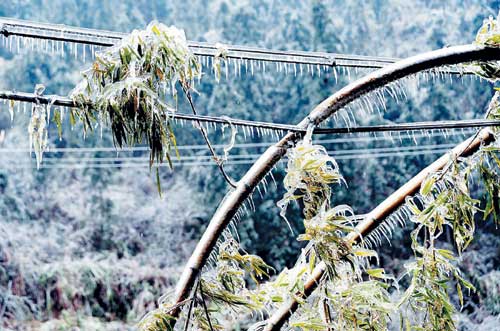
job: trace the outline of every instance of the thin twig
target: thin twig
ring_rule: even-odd
[[[226,181],[231,187],[236,188],[236,184],[229,176],[225,171],[223,164],[220,157],[218,157],[211,143],[205,130],[201,125],[200,121],[196,121],[198,129],[200,130],[205,141],[214,160],[219,168],[221,173]],[[183,89],[189,102],[191,108],[194,115],[198,115],[196,111],[189,88],[182,86]]]
[[[322,302],[325,315],[325,320],[327,328],[328,331],[332,331],[332,328],[330,327],[333,319],[332,318],[330,308],[327,297],[328,297],[328,291],[326,287],[324,288],[325,296],[325,297]]]
[[[196,284],[191,297],[191,301],[185,323],[184,327],[184,331],[187,331],[189,326],[189,323],[191,318],[192,310],[194,306],[196,300],[195,300],[198,289],[200,283],[200,279],[198,278],[197,284]]]
[[[199,287],[201,298],[202,305],[206,315],[209,326],[211,331],[214,331],[211,321],[209,313],[204,296],[204,293],[203,293],[201,281],[200,282]]]
[[[188,298],[176,304],[169,307],[166,311],[168,313],[182,306],[188,302],[194,301],[193,300],[192,296],[191,298]]]

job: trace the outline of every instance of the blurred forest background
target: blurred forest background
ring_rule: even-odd
[[[117,152],[105,148],[114,147],[110,132],[96,133],[84,138],[81,131],[65,122],[62,139],[58,138],[56,126],[50,127],[51,152],[46,154],[43,169],[37,170],[34,157],[28,154],[28,132],[29,112],[17,112],[12,123],[7,105],[0,103],[0,129],[6,133],[0,144],[0,330],[132,330],[142,315],[154,306],[160,295],[171,291],[189,255],[228,187],[214,165],[177,163],[173,172],[163,167],[161,171],[163,199],[157,193],[154,172],[150,172],[146,160],[138,167],[121,166],[117,160],[114,167],[97,167],[96,158],[147,157],[147,151]],[[332,1],[265,0],[166,1],[154,0],[5,0],[0,2],[0,16],[126,32],[144,28],[152,19],[184,29],[189,40],[238,44],[288,50],[308,50],[395,57],[404,57],[450,45],[471,43],[484,17],[497,14],[500,1],[474,0],[414,0]],[[323,99],[366,71],[341,75],[337,84],[331,75],[296,75],[270,70],[215,81],[210,74],[201,80],[195,102],[200,113],[282,123],[296,123]],[[349,187],[336,188],[335,202],[350,204],[358,214],[366,213],[426,165],[438,157],[436,145],[457,143],[466,135],[416,137],[420,153],[395,153],[382,157],[372,152],[373,148],[390,148],[400,145],[388,139],[358,139],[354,136],[333,136],[325,146],[336,156]],[[409,92],[407,102],[390,101],[382,119],[377,115],[367,115],[358,119],[361,124],[476,118],[482,117],[493,90],[488,83],[467,79],[447,78],[428,82]],[[460,260],[462,268],[478,290],[467,298],[466,305],[458,317],[460,330],[498,330],[500,309],[500,239],[498,229],[479,220],[479,230],[474,243]],[[277,186],[270,182],[266,194],[254,196],[256,211],[245,216],[238,227],[242,245],[249,252],[258,254],[278,270],[294,263],[301,246],[279,214],[276,204],[282,194],[283,166],[274,171]],[[39,82],[47,87],[45,94],[67,95],[79,80],[79,71],[90,65],[91,61],[28,51],[13,53],[0,46],[0,89],[31,92]],[[398,229],[390,246],[387,242],[381,249],[381,265],[396,274],[411,256],[408,232]],[[175,130],[182,156],[209,155],[197,130],[177,126]],[[244,138],[240,133],[231,155],[259,155],[274,138],[264,137]],[[250,164],[229,165],[226,169],[237,180]],[[296,233],[300,233],[302,220],[296,209],[289,218]],[[224,144],[229,139],[218,130],[210,134],[215,143]],[[402,146],[415,146],[413,139],[405,139]]]

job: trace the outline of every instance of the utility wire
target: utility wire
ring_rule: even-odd
[[[313,66],[317,67],[318,74],[321,74],[321,68],[349,67],[374,69],[383,67],[388,64],[398,61],[400,59],[389,57],[356,55],[320,52],[275,50],[255,47],[236,45],[224,45],[226,58],[236,61],[238,67],[245,66],[246,71],[250,66],[253,73],[253,66],[260,66],[260,63],[271,62],[285,64],[284,71],[303,71],[302,65],[306,65],[306,70],[314,74]],[[64,42],[101,47],[108,47],[112,46],[125,37],[126,33],[76,27],[59,24],[43,23],[4,17],[0,17],[0,34],[6,37],[13,36],[38,40],[61,42],[62,53],[64,53]],[[216,44],[204,42],[189,41],[188,46],[196,56],[212,58],[220,53],[220,47]],[[444,69],[442,71],[453,74],[469,74],[461,70]],[[37,44],[36,47],[48,49],[48,44]],[[20,41],[13,42],[20,48]],[[287,68],[290,63],[294,68]],[[75,46],[74,51],[76,56],[77,47]],[[31,47],[35,47],[32,42]]]
[[[56,153],[107,153],[122,154],[142,152],[149,152],[150,148],[145,146],[133,147],[122,147],[124,148],[110,146],[112,147],[49,147],[49,150],[44,151],[44,155],[48,155]],[[331,144],[358,143],[378,141],[385,141],[389,140],[394,142],[396,138],[392,136],[387,136],[371,137],[354,137],[346,138],[324,139],[317,139],[313,140],[314,144],[330,145]],[[248,143],[234,144],[233,149],[243,149],[266,148],[272,145],[274,142],[263,142],[259,143]],[[0,154],[19,153],[30,153],[30,148],[19,148],[5,147],[0,149]],[[199,145],[181,145],[177,146],[178,150],[196,151],[197,150],[206,151],[207,146],[203,144]],[[418,133],[414,135],[401,137],[405,139],[413,141],[421,138],[428,139],[433,137],[425,134]],[[448,137],[457,136],[466,136],[473,132],[470,130],[461,131],[452,131],[447,134]],[[227,146],[221,144],[212,146],[216,149],[221,149]]]
[[[413,152],[435,150],[446,150],[455,146],[455,144],[428,144],[430,145],[410,146],[403,147],[397,146],[359,149],[339,150],[328,150],[328,154],[336,158],[342,157],[346,157],[350,155],[374,155],[384,153],[394,153]],[[50,157],[45,158],[44,162],[46,163],[59,162],[57,163],[72,162],[78,163],[87,162],[124,162],[128,161],[139,162],[144,162],[149,161],[148,157],[137,156],[115,157],[105,157],[93,156],[91,157],[64,157],[60,158]],[[182,155],[174,160],[178,162],[189,161],[207,161],[211,160],[211,155]],[[230,155],[227,159],[233,161],[238,160],[238,161],[258,158],[261,154],[239,154],[239,155]]]
[[[53,164],[47,164],[43,163],[40,165],[40,169],[70,169],[105,168],[149,168],[149,163],[146,162],[142,163],[135,162],[119,163],[101,163],[83,164],[79,162],[76,162],[72,164],[63,164],[59,163]],[[443,149],[434,149],[418,151],[398,152],[375,153],[351,155],[341,155],[334,158],[339,161],[344,160],[368,159],[377,158],[407,157],[427,155],[441,154],[451,150],[448,148]],[[193,162],[182,162],[173,160],[174,166],[212,166],[217,165],[210,161],[202,162],[195,161]],[[0,165],[0,169],[36,169],[36,165],[21,164],[17,163],[10,166],[4,165]],[[249,160],[234,160],[226,164],[227,166],[236,165],[250,165],[254,163],[255,159]],[[154,165],[153,167],[169,167],[163,163],[158,165]]]
[[[333,67],[337,66],[352,67],[379,68],[396,61],[396,58],[353,55],[319,52],[274,50],[262,48],[236,45],[223,45],[227,52],[227,58],[238,60],[272,62]],[[126,33],[76,27],[59,24],[41,23],[4,17],[0,21],[0,33],[7,37],[11,36],[74,43],[104,47],[112,46],[125,37]],[[195,55],[212,57],[219,53],[219,47],[215,44],[203,42],[189,41],[188,45]]]
[[[456,129],[478,127],[487,127],[500,126],[500,120],[474,119],[469,120],[441,121],[432,121],[408,123],[351,127],[331,128],[317,128],[312,132],[315,134],[343,134],[358,133],[387,132],[429,130],[437,130]],[[258,135],[262,135],[274,132],[275,134],[280,133],[291,132],[306,133],[307,130],[294,125],[236,119],[225,116],[222,117],[181,113],[170,111],[165,114],[175,120],[198,122],[226,125],[230,122],[232,125],[252,129],[256,129]],[[10,100],[23,102],[49,104],[56,106],[69,107],[76,108],[77,106],[70,98],[55,95],[39,96],[31,93],[8,91],[0,91],[0,99]]]
[[[419,151],[439,148],[441,149],[454,147],[457,144],[429,144],[431,145],[411,146],[402,147],[398,146],[359,149],[337,150],[329,150],[328,154],[335,157],[335,158],[342,155],[350,155],[389,152]],[[54,157],[45,157],[44,162],[74,161],[77,162],[120,162],[133,160],[140,161],[148,161],[150,157],[136,156],[114,157],[107,157],[94,156],[90,157],[64,157],[60,158]],[[214,157],[210,155],[182,155],[178,158],[174,160],[210,160]],[[240,159],[255,159],[261,155],[259,154],[240,154],[236,155],[227,156],[229,160]]]
[[[97,152],[122,154],[120,153],[142,152],[146,152],[150,151],[149,147],[142,146],[138,147],[59,147],[52,147],[45,151],[44,154],[57,153],[92,153]],[[355,143],[394,140],[399,139],[392,136],[384,136],[386,135],[378,137],[368,136],[343,138],[325,139],[314,139],[312,143],[325,145],[330,144]],[[233,145],[233,149],[262,148],[266,148],[272,145],[274,142],[263,142],[259,143],[242,143]],[[202,150],[206,151],[206,145],[202,144],[198,144],[194,145],[178,145],[177,150]],[[0,153],[26,153],[30,151],[29,148],[0,148]],[[423,138],[428,139],[432,137],[426,134],[419,133],[409,136],[402,136],[402,139],[411,140]],[[461,131],[454,131],[446,133],[448,137],[457,136],[466,136],[473,132],[470,130],[465,130]],[[219,143],[212,146],[216,149],[221,149],[227,146]]]
[[[140,152],[150,152],[149,147],[143,146],[137,147],[56,147],[52,147],[45,151],[43,155],[54,153],[93,153],[97,152],[104,153],[113,153],[118,154]],[[321,144],[323,145],[349,143],[358,143],[380,141],[393,141],[397,139],[392,136],[367,136],[343,138],[325,139],[317,139],[313,140],[313,144]],[[266,148],[272,145],[274,142],[262,142],[260,143],[242,143],[233,145],[233,150],[238,149],[243,149]],[[193,145],[178,145],[177,148],[179,151],[186,150],[190,151],[199,150],[206,151],[206,145],[202,144],[197,144]],[[9,147],[5,148],[0,148],[0,154],[5,153],[27,153],[31,150],[28,148],[16,148]],[[419,133],[412,135],[402,136],[402,139],[412,141],[423,138],[428,139],[434,137],[426,134]],[[457,136],[467,136],[474,131],[466,129],[462,131],[454,131],[446,133],[448,137]],[[219,144],[214,144],[213,147],[220,150],[227,145]]]

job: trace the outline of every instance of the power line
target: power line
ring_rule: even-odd
[[[42,169],[69,169],[114,168],[148,168],[150,164],[146,162],[142,163],[133,162],[121,163],[100,163],[84,164],[76,162],[72,164],[47,164],[43,163],[40,167]],[[343,155],[334,158],[337,160],[352,160],[361,159],[380,158],[403,157],[420,156],[425,155],[441,154],[451,150],[447,148],[445,149],[434,149],[418,151],[398,152],[375,153],[371,154]],[[211,166],[216,165],[214,162],[206,161],[181,162],[173,160],[174,166]],[[0,165],[0,169],[36,169],[35,165],[30,166],[26,164],[20,164],[18,163],[11,166]],[[237,165],[250,165],[254,163],[256,159],[250,159],[248,160],[237,160],[231,161],[225,164],[226,166]],[[161,164],[159,165],[154,165],[154,167],[169,167],[165,164]]]
[[[119,154],[137,152],[149,152],[150,148],[145,146],[133,147],[111,147],[52,147],[43,152],[45,155],[55,153],[93,153],[97,152],[104,153],[112,153]],[[324,145],[348,143],[358,143],[380,141],[394,141],[400,138],[385,135],[383,136],[364,136],[343,138],[325,139],[314,139],[312,143]],[[234,144],[232,150],[238,149],[259,148],[266,148],[272,145],[274,142],[261,142],[259,143],[244,143]],[[177,146],[178,151],[189,150],[206,150],[206,145],[202,144],[197,144],[193,145],[181,145]],[[30,152],[30,148],[0,148],[0,154],[11,153],[26,153]],[[420,138],[429,139],[433,137],[427,134],[417,133],[413,135],[402,136],[402,139],[413,141]],[[466,136],[475,132],[469,129],[461,131],[454,131],[446,133],[448,137],[457,136]],[[227,146],[224,144],[217,144],[212,146],[218,150]]]
[[[474,119],[469,120],[439,121],[433,121],[393,124],[365,126],[332,128],[316,128],[313,134],[339,134],[406,131],[459,129],[464,128],[500,126],[500,120]],[[220,117],[216,116],[187,114],[171,111],[167,111],[166,115],[175,120],[185,121],[194,122],[202,122],[207,125],[210,124],[228,125],[229,124],[249,130],[242,133],[246,134],[253,135],[255,129],[257,135],[276,134],[283,134],[287,132],[305,133],[307,130],[294,125],[236,119],[225,116]],[[70,98],[55,95],[45,96],[38,96],[33,93],[18,92],[10,91],[0,91],[0,99],[10,100],[33,103],[50,104],[57,106],[77,108],[77,106]]]
[[[432,145],[411,146],[401,147],[399,146],[376,148],[356,149],[335,151],[331,150],[327,153],[337,159],[344,159],[359,158],[360,155],[369,156],[399,154],[403,155],[409,152],[414,152],[445,151],[455,146],[454,144],[430,144]],[[81,157],[45,158],[44,165],[59,164],[72,164],[94,163],[109,163],[118,164],[115,162],[131,162],[136,163],[138,162],[149,165],[149,158],[140,156],[134,157]],[[177,163],[196,162],[211,162],[213,158],[209,155],[183,155],[172,160]],[[255,161],[260,155],[258,154],[233,155],[229,156],[228,161],[230,163],[237,161]],[[20,162],[16,160],[16,165]]]
[[[427,150],[437,148],[452,148],[457,144],[429,144],[431,145],[411,146],[407,146],[403,147],[399,146],[358,149],[338,150],[329,150],[327,154],[334,156],[335,158],[342,155],[360,154],[387,152],[397,152],[410,151]],[[44,161],[57,161],[61,160],[74,161],[78,161],[82,162],[89,161],[110,162],[108,161],[120,162],[134,160],[148,162],[150,157],[133,156],[121,157],[101,157],[95,156],[93,157],[81,157],[75,158],[71,157],[57,158],[53,158],[49,157],[44,159]],[[211,160],[213,156],[209,155],[181,155],[179,160]],[[254,159],[258,158],[261,154],[240,154],[236,155],[228,155],[228,160],[234,159],[249,158]]]
[[[234,65],[240,70],[242,66],[253,73],[254,67],[260,68],[265,72],[265,62],[274,62],[283,64],[284,68],[276,67],[280,71],[288,71],[296,73],[306,71],[314,75],[315,70],[320,76],[322,68],[324,72],[331,68],[340,67],[371,68],[381,68],[400,59],[390,57],[370,56],[304,51],[285,51],[238,45],[224,45],[227,58],[234,61]],[[54,49],[54,44],[49,46],[48,41],[61,42],[60,46],[56,45],[56,51],[64,54],[64,42],[84,45],[81,52],[85,53],[85,45],[101,47],[108,47],[112,46],[125,37],[126,33],[76,27],[59,24],[43,23],[4,17],[0,19],[0,34],[6,37],[13,36],[27,39],[25,41],[15,40],[13,46],[11,40],[6,43],[19,49],[24,46],[43,50]],[[205,42],[189,41],[188,45],[194,54],[201,57],[212,58],[219,53],[218,45]],[[459,70],[442,70],[454,74],[467,74]],[[74,46],[73,51],[76,57],[78,47]],[[37,43],[33,40],[42,40],[46,43]],[[92,48],[91,53],[96,49]]]
[[[375,68],[379,68],[386,64],[396,62],[395,58],[339,54],[319,52],[274,50],[262,48],[236,45],[223,45],[227,51],[227,59],[266,62],[278,62],[283,63],[333,67],[337,66]],[[59,24],[41,23],[4,17],[0,19],[0,33],[6,37],[15,36],[35,39],[74,43],[103,47],[113,46],[127,35],[126,33],[76,27]],[[218,45],[204,42],[189,41],[188,45],[194,54],[199,56],[212,57],[219,52]]]

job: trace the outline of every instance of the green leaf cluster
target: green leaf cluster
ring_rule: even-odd
[[[169,119],[171,112],[175,111],[177,104],[177,83],[187,92],[191,87],[194,79],[201,74],[199,63],[188,47],[184,32],[174,27],[169,27],[152,21],[144,31],[134,31],[117,45],[98,53],[92,67],[83,73],[83,79],[71,93],[71,97],[81,108],[72,115],[83,121],[85,130],[92,129],[97,120],[101,126],[107,124],[111,127],[115,144],[119,147],[147,142],[150,148],[150,163],[168,161],[171,166],[170,149],[176,150],[176,140]]]

